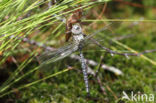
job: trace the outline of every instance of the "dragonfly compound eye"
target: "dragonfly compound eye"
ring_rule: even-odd
[[[73,25],[72,28],[72,30],[71,30],[73,34],[81,34],[82,32],[82,30],[80,26],[78,25]]]

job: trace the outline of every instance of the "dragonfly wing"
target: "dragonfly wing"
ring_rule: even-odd
[[[90,44],[94,44],[98,45],[94,42],[92,42],[96,40],[97,41],[101,44],[103,45],[107,42],[111,42],[109,41],[104,37],[108,35],[111,36],[115,36],[116,35],[113,31],[114,29],[112,28],[117,28],[117,26],[118,26],[123,22],[119,22],[113,23],[112,22],[108,24],[102,28],[98,30],[97,30],[91,34],[86,36],[84,41],[85,43],[85,45]]]
[[[43,65],[55,62],[66,57],[74,52],[78,49],[78,46],[73,43],[74,44],[70,44],[60,48],[54,51],[47,51],[42,54],[39,58],[40,62],[41,60],[41,65]]]

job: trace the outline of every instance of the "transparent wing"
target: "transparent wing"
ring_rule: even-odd
[[[96,44],[90,39],[94,39],[93,38],[99,41],[103,41],[105,40],[101,37],[104,35],[107,35],[112,33],[111,30],[109,30],[111,26],[114,26],[116,24],[114,23],[110,23],[104,26],[104,27],[100,29],[95,31],[89,35],[86,36],[83,42],[84,42],[85,45],[90,44]],[[86,35],[85,33],[84,35]]]
[[[42,54],[41,55],[40,57],[39,55],[39,60],[41,61],[41,65],[44,65],[55,62],[68,56],[74,52],[78,49],[78,46],[74,44],[76,43],[70,43],[72,44],[65,45],[65,46],[53,51],[46,51]]]

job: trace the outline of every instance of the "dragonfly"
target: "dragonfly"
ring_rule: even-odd
[[[78,23],[77,23],[73,25],[71,30],[72,36],[72,40],[74,40],[70,43],[53,51],[46,51],[39,56],[39,60],[41,61],[41,66],[51,64],[49,63],[55,62],[64,58],[68,56],[77,51],[79,51],[80,60],[83,74],[84,81],[85,83],[86,91],[89,97],[90,93],[88,79],[87,69],[87,65],[83,54],[82,51],[83,48],[85,44],[89,41],[93,41],[95,44],[100,45],[97,41],[92,38],[96,33],[96,32],[90,35],[86,36],[87,35],[83,33],[81,25]],[[106,30],[109,25],[112,25],[110,24],[106,25],[105,27],[98,31],[97,32],[104,30]]]
[[[88,95],[90,95],[89,90],[88,78],[87,71],[87,67],[85,59],[83,54],[82,51],[85,41],[87,41],[90,37],[91,39],[91,36],[87,36],[82,32],[82,28],[81,28],[80,24],[76,23],[78,24],[75,24],[73,25],[71,30],[73,41],[71,44],[67,45],[64,47],[62,47],[55,51],[49,53],[47,52],[43,53],[39,58],[39,60],[41,60],[44,62],[40,65],[50,64],[49,63],[57,61],[66,57],[73,53],[73,52],[78,51],[79,51],[80,55],[80,58],[82,70],[85,83],[86,91]],[[47,56],[48,58],[48,59],[46,58]]]

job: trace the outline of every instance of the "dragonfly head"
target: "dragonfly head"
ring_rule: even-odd
[[[72,27],[71,32],[76,35],[81,34],[82,34],[82,29],[80,25],[78,24],[74,24]]]

